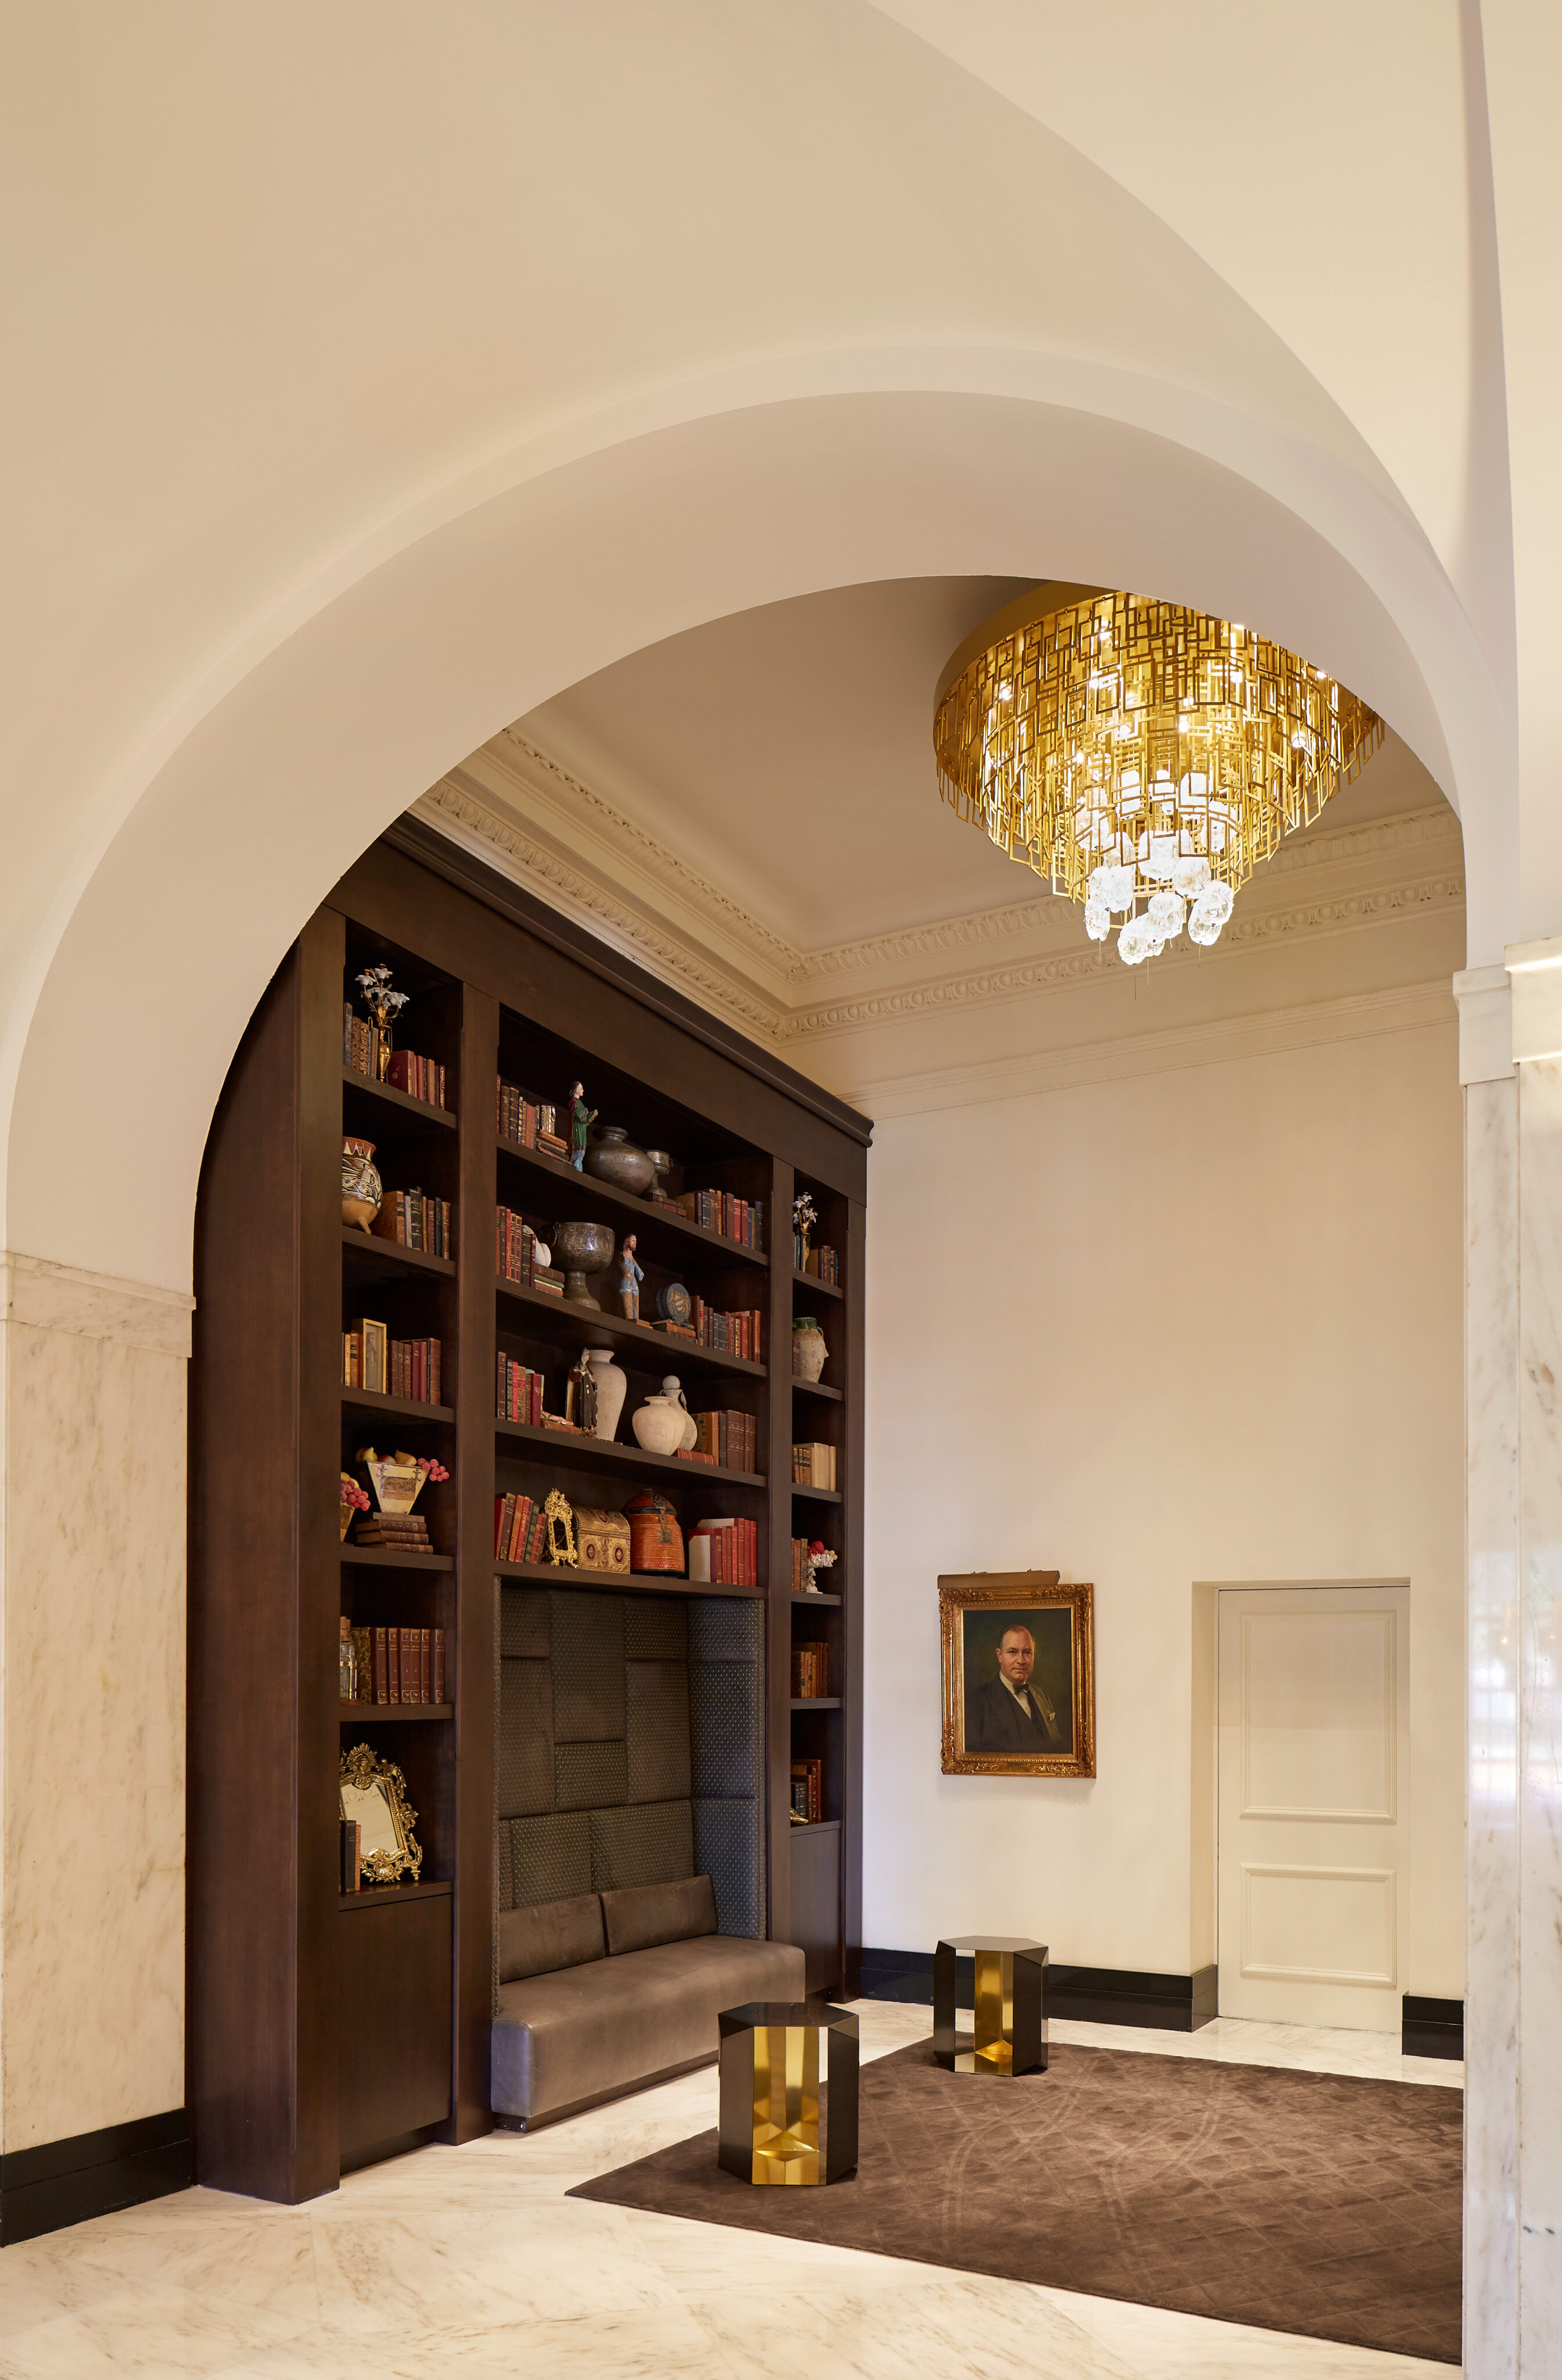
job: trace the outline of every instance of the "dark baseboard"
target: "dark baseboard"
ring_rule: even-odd
[[[1459,2060],[1464,2057],[1464,2005],[1462,2000],[1402,1995],[1401,2054]]]
[[[1047,2016],[1181,2032],[1195,2031],[1216,2017],[1217,2006],[1216,1966],[1210,1965],[1191,1975],[1170,1975],[1049,1962],[1046,2003]],[[865,1948],[861,1954],[861,1997],[932,2006],[933,1955]],[[969,2007],[974,1988],[973,1962],[967,1959],[956,1964],[957,2004]]]
[[[7,2246],[192,2186],[193,2153],[187,2112],[182,2108],[0,2156],[0,2245]]]

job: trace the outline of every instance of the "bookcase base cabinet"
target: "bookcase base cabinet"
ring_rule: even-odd
[[[446,2120],[451,2112],[452,1900],[447,1893],[405,1901],[374,1901],[338,1912],[338,2124],[342,2162],[361,2158],[367,2150]]]
[[[807,1993],[811,1996],[838,1989],[842,1978],[842,1828],[839,1822],[826,1822],[794,1830],[791,1840],[791,1939],[805,1952]]]

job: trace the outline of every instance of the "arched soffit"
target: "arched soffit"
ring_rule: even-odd
[[[1180,391],[1103,382],[1078,369],[1068,392],[1018,394],[1025,365],[990,358],[988,376],[1009,394],[907,386],[930,359],[899,358],[900,388],[744,403],[733,384],[703,392],[690,417],[539,461],[364,570],[208,704],[144,786],[67,907],[17,1056],[8,1141],[6,1244],[30,1254],[174,1288],[188,1285],[193,1194],[212,1104],[252,1003],[297,928],[359,850],[447,767],[505,722],[626,652],[712,617],[829,586],[942,573],[1053,576],[1148,589],[1263,625],[1335,671],[1380,708],[1462,809],[1473,906],[1489,844],[1492,917],[1499,909],[1498,711],[1465,622],[1423,540],[1329,460]],[[83,1155],[83,1085],[91,1084],[91,1144],[113,1153],[113,1196]]]

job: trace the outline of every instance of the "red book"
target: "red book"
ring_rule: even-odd
[[[443,1705],[446,1700],[445,1658],[445,1641],[443,1629],[434,1629],[433,1633],[431,1700],[437,1705]]]
[[[400,1630],[389,1627],[385,1632],[386,1650],[387,1704],[398,1706],[402,1698],[400,1689]]]
[[[427,1706],[431,1700],[431,1676],[432,1658],[431,1633],[427,1627],[418,1630],[419,1664],[419,1702]]]
[[[383,1627],[376,1627],[373,1632],[372,1647],[373,1679],[372,1700],[377,1705],[388,1704],[391,1699],[387,1654],[387,1630]]]

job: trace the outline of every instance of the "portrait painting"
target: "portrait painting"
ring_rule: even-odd
[[[943,1664],[943,1773],[1087,1777],[1095,1776],[1093,1586],[1061,1584],[1057,1572],[945,1575],[938,1579]]]

